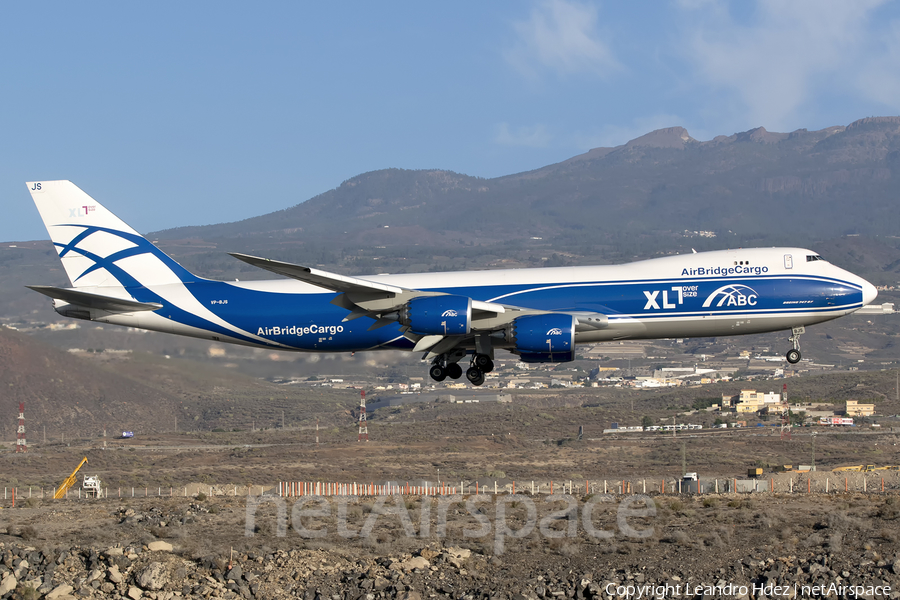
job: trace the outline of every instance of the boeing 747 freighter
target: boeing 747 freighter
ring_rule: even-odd
[[[799,338],[805,327],[860,311],[889,312],[888,308],[869,306],[878,295],[874,286],[860,277],[830,264],[814,251],[800,248],[765,248],[716,251],[664,257],[618,265],[382,275],[349,277],[304,266],[235,253],[234,258],[279,275],[282,279],[242,282],[217,281],[195,276],[69,181],[41,181],[27,184],[73,287],[28,286],[53,299],[54,310],[63,316],[278,350],[313,352],[350,352],[394,349],[417,352],[430,362],[430,376],[437,381],[464,375],[474,386],[483,384],[497,349],[506,349],[527,362],[573,361],[577,344],[622,340],[726,336],[783,330],[790,332],[787,362],[796,364],[801,358]]]

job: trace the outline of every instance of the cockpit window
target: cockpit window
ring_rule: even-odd
[[[807,255],[806,258],[807,262],[817,261],[824,260],[820,255]]]

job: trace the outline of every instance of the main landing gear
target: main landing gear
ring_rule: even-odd
[[[446,360],[441,360],[439,356],[433,363],[429,370],[429,374],[433,380],[440,382],[449,377],[452,379],[459,379],[462,374],[462,369],[459,364],[455,362],[447,363]]]
[[[483,354],[474,354],[472,361],[472,365],[466,372],[467,379],[474,385],[479,386],[483,384],[485,380],[485,374],[491,372],[495,366],[489,355]]]
[[[797,364],[801,359],[800,344],[799,339],[801,334],[805,333],[805,327],[801,326],[792,328],[792,334],[789,339],[792,344],[792,349],[786,353],[786,359],[789,364]]]
[[[447,378],[456,379],[460,378],[462,374],[462,367],[452,359],[459,360],[460,357],[456,356],[441,355],[434,359],[429,371],[429,374],[433,380],[440,382]],[[483,384],[485,380],[485,374],[491,372],[494,367],[493,361],[488,354],[475,354],[472,359],[471,365],[466,371],[466,378],[474,385],[479,386]]]

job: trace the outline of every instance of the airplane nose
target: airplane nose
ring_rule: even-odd
[[[862,288],[863,294],[863,305],[867,305],[874,301],[878,294],[878,293],[874,285],[864,280]]]

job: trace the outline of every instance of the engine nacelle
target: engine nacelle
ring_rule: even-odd
[[[409,301],[400,312],[399,321],[402,325],[409,326],[414,333],[426,335],[464,335],[470,332],[472,316],[472,299],[464,296],[446,295],[415,298]]]
[[[521,316],[512,322],[509,329],[509,339],[516,346],[514,350],[524,362],[566,362],[574,360],[575,350],[575,319],[572,315],[555,314]]]

